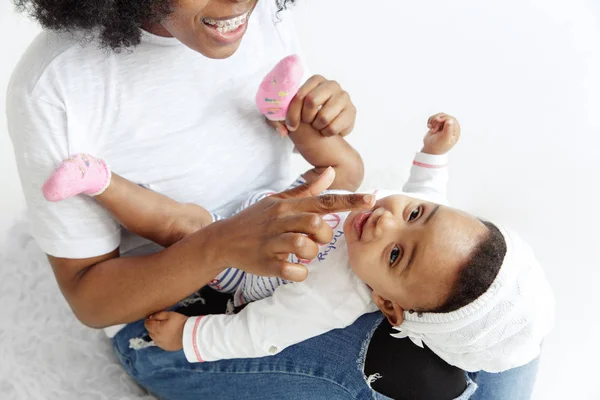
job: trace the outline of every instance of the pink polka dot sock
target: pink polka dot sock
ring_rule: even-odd
[[[46,200],[55,202],[70,198],[80,194],[84,194],[92,196],[96,196],[102,193],[110,185],[111,173],[104,160],[83,153],[75,155],[70,158],[63,161],[57,168],[43,185],[42,192]]]
[[[265,76],[258,90],[256,97],[256,103],[261,113],[269,119],[273,121],[284,121],[286,116],[289,105],[296,94],[301,85],[304,71],[300,59],[297,55],[291,55],[283,59]]]

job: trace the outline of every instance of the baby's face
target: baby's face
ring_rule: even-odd
[[[461,268],[487,228],[475,217],[454,209],[402,195],[394,195],[379,200],[370,212],[354,212],[349,215],[344,226],[348,247],[349,259],[353,270],[361,280],[371,287],[375,294],[398,305],[404,310],[425,311],[435,309],[445,303],[455,283]]]

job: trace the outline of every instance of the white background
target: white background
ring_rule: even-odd
[[[452,155],[450,195],[454,205],[514,228],[531,243],[546,268],[557,298],[557,327],[546,341],[535,399],[600,399],[599,351],[600,233],[600,191],[598,186],[600,166],[600,0],[504,0],[500,1],[458,0],[412,1],[300,0],[295,10],[298,32],[311,70],[340,81],[351,94],[360,114],[351,140],[364,157],[369,178],[393,169],[405,171],[414,151],[419,147],[427,116],[441,110],[458,116],[464,130],[461,141]],[[4,93],[13,67],[38,28],[23,17],[13,13],[9,0],[0,1],[0,92]],[[4,111],[0,115],[0,238],[23,205],[11,145],[7,135]],[[0,96],[0,109],[4,110],[4,95]]]

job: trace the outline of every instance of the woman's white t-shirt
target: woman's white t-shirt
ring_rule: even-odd
[[[173,38],[163,38],[144,33],[141,44],[133,49],[114,52],[99,48],[96,42],[86,42],[68,33],[43,32],[32,43],[15,70],[8,89],[7,108],[9,130],[13,143],[33,234],[43,251],[53,256],[67,258],[85,258],[105,254],[120,246],[122,253],[140,246],[145,242],[121,231],[118,222],[91,198],[83,195],[57,203],[47,202],[42,196],[41,188],[44,181],[62,160],[73,154],[84,152],[105,159],[114,172],[136,183],[182,202],[193,202],[221,215],[228,215],[252,191],[265,187],[283,189],[290,182],[289,159],[292,153],[291,141],[280,138],[269,126],[255,107],[254,96],[262,78],[281,58],[298,52],[291,14],[276,14],[275,1],[260,1],[251,18],[247,32],[238,51],[226,60],[212,60],[190,49]]]

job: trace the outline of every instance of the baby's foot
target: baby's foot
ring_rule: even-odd
[[[261,113],[265,115],[269,120],[276,121],[284,121],[286,117],[287,111],[290,103],[296,94],[302,83],[303,69],[300,59],[297,55],[291,55],[281,60],[266,76],[263,80],[256,95],[256,103]]]
[[[111,173],[103,160],[83,153],[74,156],[68,159],[64,160],[43,185],[42,192],[46,200],[55,202],[70,198],[80,194],[86,194],[92,196],[96,196],[102,193],[108,186],[110,182]]]

